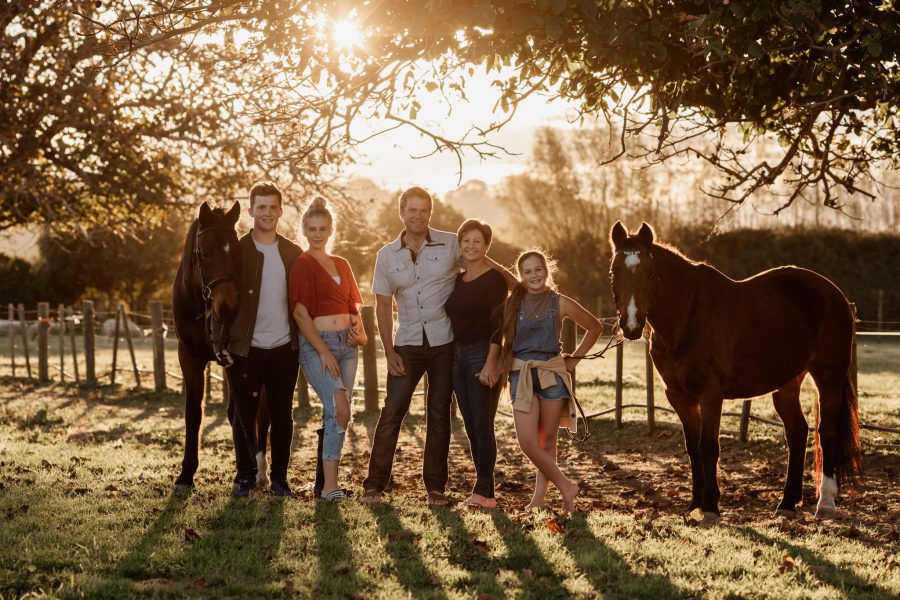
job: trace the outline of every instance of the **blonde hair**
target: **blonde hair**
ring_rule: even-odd
[[[327,219],[332,232],[327,245],[327,250],[330,251],[333,244],[335,228],[335,220],[333,215],[327,206],[327,199],[321,196],[315,196],[308,204],[301,217],[298,239],[304,237],[305,229],[309,219],[315,217],[323,217]]]

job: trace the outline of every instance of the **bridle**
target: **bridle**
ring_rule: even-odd
[[[225,281],[235,281],[234,275],[226,274],[215,278],[207,283],[204,277],[202,268],[201,253],[199,245],[199,237],[205,233],[215,230],[221,230],[216,225],[204,228],[198,228],[194,236],[193,253],[196,263],[198,272],[200,276],[201,290],[201,294],[203,298],[206,311],[211,307],[212,299],[212,288]]]
[[[223,366],[227,364],[224,353],[227,348],[227,327],[225,323],[221,323],[220,336],[222,343],[222,350],[216,353],[212,328],[212,291],[215,286],[226,281],[235,281],[235,277],[228,272],[207,282],[203,273],[199,240],[200,236],[213,230],[222,231],[219,227],[214,225],[204,228],[199,227],[194,235],[192,252],[195,260],[197,271],[200,277],[201,293],[204,305],[203,312],[198,315],[196,319],[205,318],[205,328],[208,346],[212,347],[217,361]]]
[[[658,277],[654,268],[650,274],[652,288],[649,294],[649,298],[645,314],[649,315],[659,284]],[[634,256],[647,255],[652,259],[654,258],[651,250],[619,250],[614,253],[613,257],[621,255],[626,256]],[[618,300],[615,285],[611,285],[611,289],[616,307],[618,307]],[[615,279],[614,273],[611,279]]]

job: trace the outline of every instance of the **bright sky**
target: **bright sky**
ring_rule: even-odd
[[[493,186],[508,175],[522,172],[527,166],[535,129],[540,126],[571,127],[568,121],[574,114],[572,106],[560,101],[549,102],[546,96],[532,95],[521,104],[511,122],[489,136],[488,141],[504,147],[516,156],[501,155],[497,158],[481,160],[471,149],[464,158],[462,177],[460,181],[457,157],[452,153],[446,152],[425,158],[412,158],[432,152],[434,143],[413,129],[406,127],[377,136],[359,147],[361,155],[359,163],[347,169],[347,176],[369,178],[388,190],[418,185],[442,195],[470,179],[479,179]],[[484,127],[502,119],[503,113],[491,114],[498,92],[489,84],[496,76],[485,76],[482,70],[477,70],[467,84],[466,91],[469,101],[456,104],[448,116],[446,106],[424,100],[419,116],[426,126],[450,137],[463,134],[474,124]],[[365,125],[373,131],[391,124],[371,122]]]

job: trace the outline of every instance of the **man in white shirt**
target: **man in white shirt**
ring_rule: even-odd
[[[393,459],[402,422],[409,409],[413,392],[424,374],[428,374],[428,395],[426,399],[426,436],[423,463],[423,477],[429,505],[447,505],[445,490],[448,479],[448,458],[450,439],[450,404],[452,387],[453,337],[450,321],[444,310],[444,305],[454,287],[461,260],[457,235],[429,228],[432,206],[431,194],[419,187],[413,187],[402,193],[399,199],[399,212],[405,228],[397,239],[383,247],[377,254],[372,290],[376,296],[376,315],[380,337],[384,347],[388,366],[387,396],[376,427],[362,502],[379,502],[390,480]],[[395,335],[392,308],[395,299],[398,307],[398,327]]]

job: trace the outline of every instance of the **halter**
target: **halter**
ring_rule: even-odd
[[[222,344],[222,351],[215,352],[212,327],[212,289],[220,283],[227,281],[235,281],[235,277],[229,273],[215,278],[206,283],[202,269],[201,252],[199,246],[199,237],[203,234],[220,228],[214,225],[202,229],[198,226],[193,242],[193,254],[196,260],[197,270],[200,276],[201,294],[204,304],[204,310],[197,318],[205,317],[205,326],[207,342],[213,349],[217,362],[224,367],[227,363],[224,353],[227,348],[226,324],[222,323],[220,333]]]
[[[220,230],[215,226],[211,226],[203,229],[198,228],[194,236],[193,253],[196,259],[197,269],[200,276],[201,292],[205,305],[206,310],[210,307],[212,299],[212,288],[225,281],[234,281],[235,277],[229,273],[213,279],[206,284],[202,269],[202,264],[200,258],[199,237],[203,234],[213,230]]]
[[[643,250],[640,249],[636,250],[619,250],[615,252],[613,256],[617,256],[621,255],[626,256],[638,256],[642,254],[649,255],[652,259],[654,254],[649,250]],[[651,273],[652,277],[651,278],[653,285],[653,289],[647,304],[646,314],[649,315],[657,289],[659,283],[658,280],[658,275]],[[611,286],[614,300],[617,302],[615,286]]]

